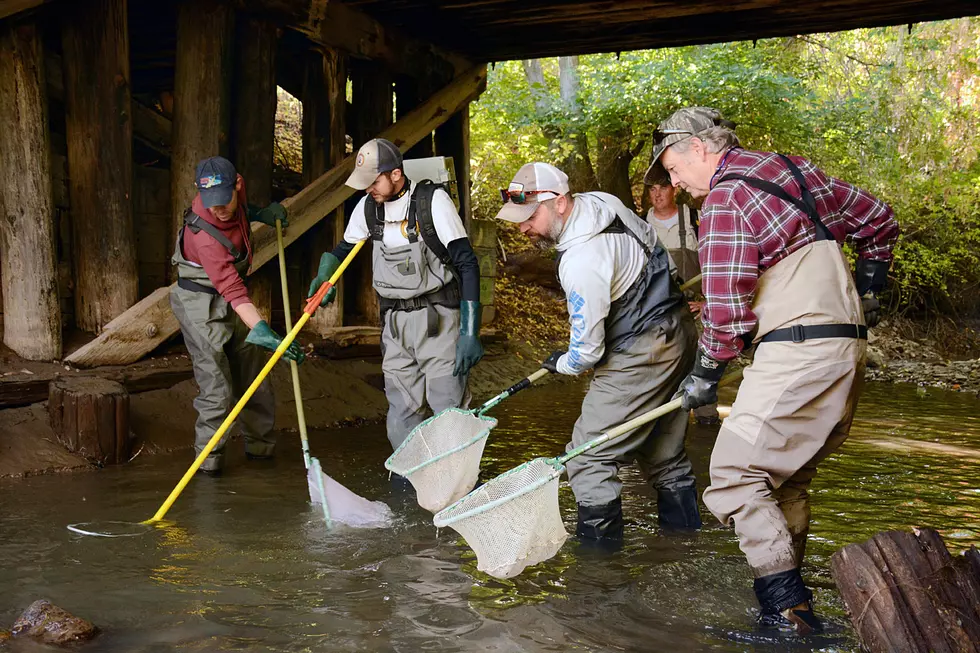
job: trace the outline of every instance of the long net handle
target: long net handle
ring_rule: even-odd
[[[688,290],[692,288],[702,281],[702,275],[703,274],[699,273],[680,286],[680,291],[683,292]]]
[[[505,399],[527,388],[532,384],[550,373],[548,369],[542,368],[534,373],[523,379],[489,400],[474,412],[478,415],[482,415]]]
[[[310,464],[310,453],[305,416],[305,409],[303,403],[297,363],[293,361],[289,361],[294,394],[294,400],[296,407],[298,425],[301,441],[305,467],[309,470]],[[285,324],[289,331],[293,325],[290,313],[291,305],[289,294],[282,227],[281,221],[277,219],[276,224],[277,241],[279,256],[279,265]]]
[[[311,297],[303,314],[282,340],[265,365],[201,452],[193,462],[170,494],[152,518],[141,523],[152,523],[161,521],[193,477],[197,470],[231,426],[244,407],[270,372],[314,312],[322,299],[343,273],[363,246],[364,240],[355,245],[353,249],[330,279],[322,285],[315,295]]]
[[[579,446],[565,454],[555,459],[557,463],[561,464],[607,442],[623,435],[640,426],[648,423],[682,407],[683,397],[678,398],[645,413],[612,429],[601,436]],[[719,385],[725,386],[741,378],[742,369],[726,376],[720,380]]]

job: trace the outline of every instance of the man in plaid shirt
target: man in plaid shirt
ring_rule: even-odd
[[[867,327],[876,325],[880,308],[876,296],[884,287],[899,227],[889,206],[861,189],[826,175],[806,159],[740,149],[731,124],[710,108],[682,108],[661,124],[655,135],[653,163],[661,162],[675,185],[704,200],[699,237],[699,252],[706,303],[702,317],[705,327],[694,368],[680,387],[685,410],[717,401],[717,386],[728,363],[750,344],[758,344],[752,365],[747,368],[731,413],[722,426],[710,461],[711,484],[704,494],[705,505],[724,523],[734,525],[742,550],[755,574],[754,587],[761,606],[760,626],[805,634],[821,627],[811,607],[812,596],[800,574],[810,517],[808,490],[818,464],[847,438],[864,373]],[[847,239],[859,253],[854,276],[839,244]]]

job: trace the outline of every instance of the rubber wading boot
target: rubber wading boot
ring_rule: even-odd
[[[756,578],[754,582],[754,590],[759,601],[761,610],[757,625],[762,630],[788,632],[803,636],[822,631],[823,626],[812,610],[812,593],[805,585],[798,569],[794,569]]]
[[[623,538],[623,529],[622,504],[621,499],[617,498],[613,502],[594,506],[578,505],[578,522],[576,532],[577,537],[587,540],[593,540],[610,542],[621,542]]]
[[[698,508],[696,486],[692,485],[688,487],[657,489],[658,516],[661,529],[665,531],[693,531],[701,528],[702,522]]]

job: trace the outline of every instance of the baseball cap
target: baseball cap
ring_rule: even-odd
[[[388,140],[379,138],[370,140],[360,147],[356,156],[354,171],[345,182],[346,185],[357,190],[365,190],[375,182],[379,175],[402,167],[403,163],[402,153],[396,145]]]
[[[501,194],[504,204],[496,216],[497,219],[518,223],[528,220],[541,202],[567,194],[569,190],[567,175],[556,167],[546,163],[536,162],[526,164],[520,168],[507,189],[502,189]]]
[[[735,129],[735,123],[724,119],[717,110],[707,107],[686,107],[677,111],[661,123],[654,132],[654,143],[650,167],[645,174],[644,183],[651,185],[657,174],[655,167],[664,151],[670,146],[700,133],[715,126],[721,126],[731,129]]]
[[[234,166],[227,158],[216,156],[202,160],[197,166],[195,183],[205,208],[229,204],[234,196],[237,178],[237,172]]]

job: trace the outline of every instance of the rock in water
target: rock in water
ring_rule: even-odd
[[[98,628],[91,623],[75,616],[43,599],[31,604],[17,620],[12,629],[12,635],[19,637],[32,637],[44,643],[58,645],[91,640],[98,632]]]
[[[0,644],[1,644],[12,637],[12,635],[9,631],[1,629],[0,630]]]

